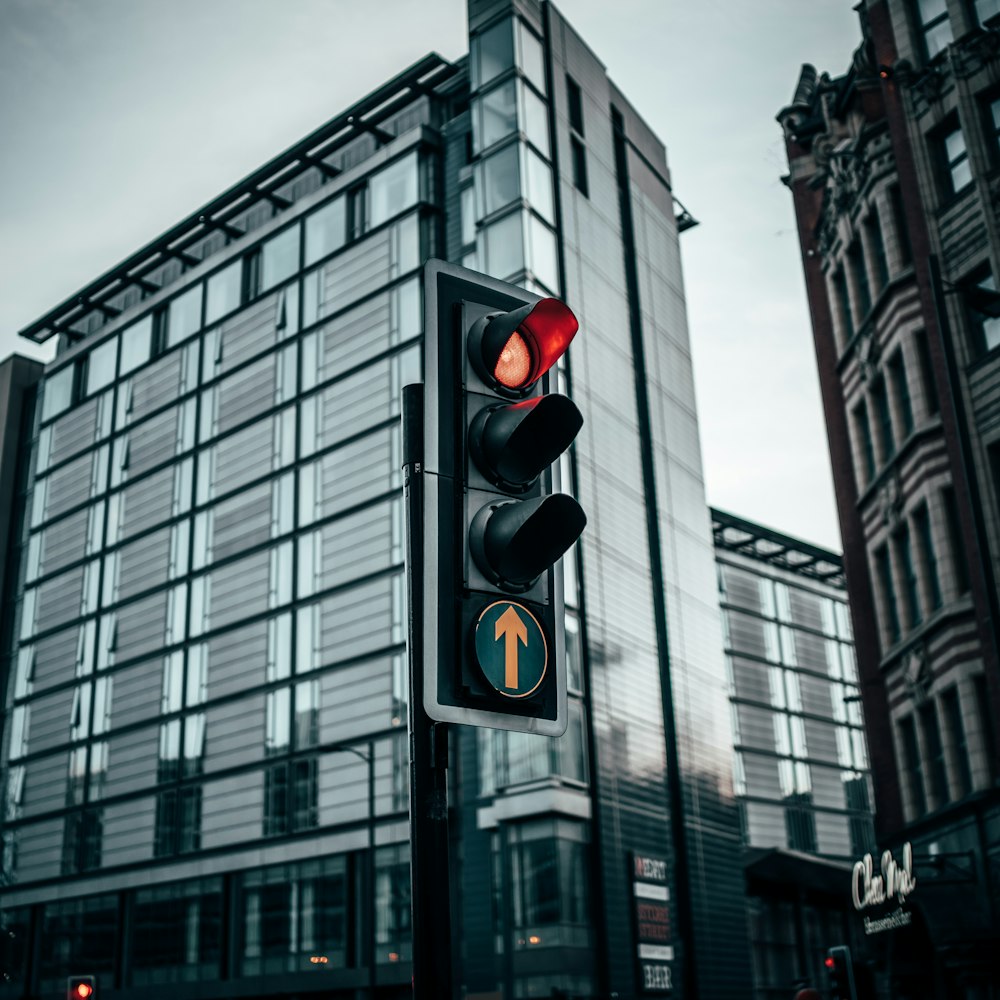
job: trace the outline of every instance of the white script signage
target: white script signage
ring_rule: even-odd
[[[872,854],[868,854],[854,865],[852,876],[852,899],[855,909],[859,911],[895,901],[902,905],[918,884],[912,867],[912,846],[908,841],[902,848],[902,863],[897,862],[888,850],[882,853],[880,870],[876,873]]]

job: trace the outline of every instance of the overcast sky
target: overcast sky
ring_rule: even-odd
[[[0,358],[16,351],[48,360],[52,348],[38,349],[15,333],[199,206],[431,50],[453,60],[467,51],[465,0],[169,0],[0,0]],[[791,196],[779,180],[787,168],[776,112],[790,101],[803,61],[836,75],[845,71],[861,36],[851,0],[564,0],[556,5],[606,64],[609,74],[666,145],[675,193],[701,224],[680,237],[709,503],[829,548],[840,546]]]

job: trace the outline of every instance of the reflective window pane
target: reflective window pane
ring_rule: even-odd
[[[544,59],[542,43],[526,26],[523,22],[518,21],[519,57],[520,68],[535,87],[544,94],[546,90]]]
[[[344,245],[346,238],[346,221],[345,198],[339,197],[320,208],[306,219],[305,232],[305,265],[313,263]]]
[[[42,409],[42,420],[46,420],[67,409],[72,404],[72,394],[74,378],[74,365],[69,365],[57,373],[47,378],[45,382]]]
[[[520,197],[520,188],[518,158],[519,144],[513,144],[482,160],[479,172],[481,195],[481,216],[488,216],[509,204]]]
[[[548,164],[529,147],[523,147],[527,199],[533,208],[548,221],[554,224],[554,212],[552,179],[551,170]]]
[[[558,292],[559,286],[557,248],[555,234],[543,223],[533,215],[529,214],[529,223],[528,227],[530,251],[529,267],[537,279],[554,292]]]
[[[89,353],[87,368],[85,395],[90,395],[114,381],[117,356],[118,337],[113,337]]]
[[[523,119],[522,130],[530,142],[538,148],[546,157],[550,155],[547,108],[546,104],[531,89],[521,85]]]
[[[242,277],[242,260],[237,260],[207,280],[206,323],[211,324],[240,305]]]
[[[122,331],[121,338],[120,374],[124,375],[138,367],[150,358],[152,343],[153,315],[149,315]]]
[[[266,291],[295,273],[298,269],[299,229],[297,225],[285,230],[263,244],[261,248],[261,291]]]
[[[473,87],[477,89],[488,83],[506,70],[512,67],[514,63],[511,27],[511,20],[505,20],[472,39]]]
[[[201,322],[202,284],[198,284],[172,301],[168,307],[167,330],[167,343],[170,347],[184,340],[200,328]],[[238,277],[237,279],[237,300],[238,298]],[[240,273],[236,264],[236,274]]]
[[[386,221],[417,202],[418,192],[417,155],[415,151],[395,163],[373,175],[370,180],[370,226],[374,227]]]
[[[524,256],[521,223],[521,213],[515,212],[483,230],[486,273],[503,280],[522,270],[524,266]]]
[[[478,118],[477,122],[478,130],[474,136],[476,151],[487,148],[503,138],[511,134],[517,129],[516,92],[514,79],[509,81],[479,98],[476,104]]]

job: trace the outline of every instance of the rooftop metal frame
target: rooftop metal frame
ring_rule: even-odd
[[[110,320],[121,312],[109,301],[130,287],[139,287],[145,296],[160,290],[161,286],[147,276],[172,258],[189,267],[201,263],[201,259],[185,251],[212,230],[223,231],[229,240],[244,235],[244,231],[231,224],[232,218],[262,200],[270,201],[279,212],[293,203],[276,192],[309,169],[316,168],[329,178],[341,173],[340,168],[325,161],[330,155],[364,132],[372,134],[380,146],[396,138],[379,125],[419,97],[428,95],[459,71],[459,65],[451,63],[432,52],[268,162],[23,329],[18,334],[41,344],[59,333],[79,338],[85,335],[73,326],[96,308]]]
[[[846,588],[842,556],[835,553],[717,509],[710,508],[715,548],[739,554],[789,572],[804,576],[841,589]]]

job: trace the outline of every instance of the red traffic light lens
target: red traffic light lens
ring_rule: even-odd
[[[75,995],[81,999],[79,1000],[86,1000],[93,994],[93,989],[88,983],[78,983],[75,988]]]
[[[520,389],[528,382],[532,367],[532,360],[531,353],[526,342],[519,332],[514,331],[502,349],[495,365],[493,374],[495,378],[501,385],[514,389]]]
[[[827,968],[833,970],[836,966],[836,961],[833,957],[829,956],[825,958],[824,963]]]
[[[579,326],[576,317],[564,303],[553,298],[544,298],[533,304],[505,313],[491,315],[478,321],[470,330],[468,347],[470,360],[478,373],[486,382],[517,393],[526,391],[551,368],[565,352]]]

